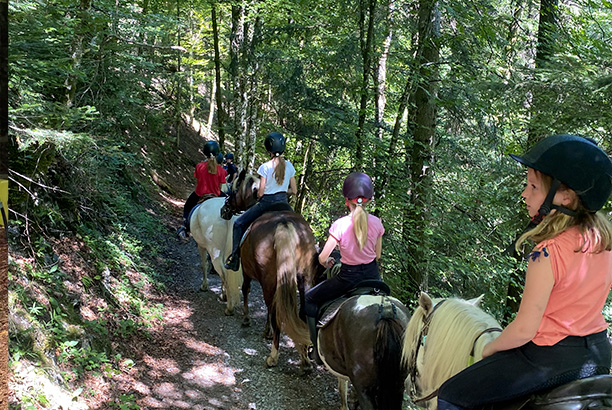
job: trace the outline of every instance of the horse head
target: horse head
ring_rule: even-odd
[[[221,216],[225,219],[229,220],[232,216],[249,208],[257,202],[257,192],[259,188],[260,179],[248,173],[244,170],[240,173],[238,178],[234,180],[230,187],[229,193],[225,203],[221,210]]]
[[[405,334],[402,358],[409,368],[410,391],[414,403],[427,402],[436,397],[438,388],[443,382],[468,366],[470,363],[481,359],[483,346],[497,336],[501,330],[499,323],[491,316],[480,309],[479,305],[483,296],[469,300],[455,298],[445,299],[431,299],[426,293],[422,292],[419,299],[419,305],[407,326]],[[435,407],[435,402],[429,405]]]

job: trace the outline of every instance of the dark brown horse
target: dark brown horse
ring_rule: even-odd
[[[309,226],[302,216],[288,209],[287,204],[282,204],[278,210],[266,213],[258,218],[251,226],[241,245],[241,256],[243,275],[242,289],[244,300],[244,325],[250,325],[248,298],[252,279],[258,281],[261,285],[268,312],[268,322],[272,330],[273,343],[272,350],[266,361],[266,366],[271,367],[277,364],[281,329],[293,340],[300,355],[302,368],[311,367],[307,354],[307,348],[310,343],[307,325],[301,317],[300,308],[300,300],[304,294],[304,288],[313,283],[316,276],[322,273],[323,268],[318,262],[318,257],[314,235]],[[253,194],[253,187],[257,186],[253,176],[241,174],[228,200],[227,207],[234,212],[240,210],[236,204],[246,204]]]
[[[404,382],[408,374],[407,366],[401,362],[404,331],[409,320],[409,313],[406,307],[397,299],[384,295],[358,295],[333,302],[321,319],[322,323],[318,333],[318,352],[325,365],[337,378],[342,403],[341,410],[347,410],[347,398],[348,380],[352,384],[357,394],[361,410],[387,409],[392,410],[401,410],[404,396]]]

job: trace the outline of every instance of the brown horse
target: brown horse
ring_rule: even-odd
[[[409,313],[406,307],[397,299],[384,295],[358,295],[333,302],[324,313],[318,334],[318,348],[319,354],[325,365],[337,378],[342,403],[341,410],[347,410],[347,398],[348,380],[356,391],[361,409],[366,410],[380,409],[401,410],[405,387],[404,382],[408,374],[407,366],[401,362],[404,331],[409,320]]]
[[[301,358],[301,368],[311,367],[307,354],[307,348],[310,343],[308,328],[302,317],[300,300],[303,300],[304,290],[325,270],[318,262],[318,255],[314,236],[309,226],[302,216],[288,209],[288,204],[281,204],[278,210],[265,213],[252,224],[241,245],[241,256],[243,275],[244,318],[243,323],[247,327],[250,323],[248,304],[248,297],[252,280],[258,281],[261,285],[268,312],[268,324],[271,328],[273,340],[272,350],[265,363],[269,367],[277,365],[281,329],[293,340]],[[246,204],[253,195],[253,187],[258,186],[254,181],[254,176],[241,174],[227,202],[227,208],[233,212],[241,210],[239,204]]]

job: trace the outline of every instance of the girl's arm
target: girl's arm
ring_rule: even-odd
[[[546,247],[538,253],[533,253],[528,264],[524,290],[518,313],[515,318],[503,331],[497,339],[484,346],[483,357],[489,356],[497,352],[519,347],[532,340],[538,330],[554,284],[554,279],[551,262]]]
[[[376,256],[376,260],[378,260],[381,258],[382,250],[382,236],[379,236],[377,239],[375,246]]]
[[[264,177],[260,175],[260,180],[259,187],[257,192],[257,196],[259,200],[263,195],[264,195],[266,182],[266,177]]]
[[[334,250],[338,243],[334,237],[330,235],[327,240],[326,245],[325,243],[323,250],[319,254],[318,258],[321,265],[328,268],[334,265],[335,261],[333,257],[330,258],[330,253]]]
[[[292,195],[297,194],[297,189],[296,184],[295,177],[292,176],[289,181],[289,188],[287,192],[288,195]]]

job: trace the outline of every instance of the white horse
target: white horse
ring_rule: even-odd
[[[242,285],[242,270],[240,266],[237,272],[225,269],[224,264],[232,249],[232,231],[235,215],[229,221],[221,218],[220,211],[226,201],[223,197],[209,199],[198,205],[192,212],[190,220],[190,231],[197,244],[202,263],[203,279],[201,290],[208,291],[208,281],[207,274],[209,269],[207,254],[210,255],[210,259],[215,270],[221,276],[222,286],[222,295],[227,301],[225,315],[233,315],[234,309],[240,302],[240,289]]]
[[[482,351],[485,345],[500,335],[501,325],[491,316],[478,307],[483,297],[467,300],[453,298],[432,300],[427,294],[422,292],[419,299],[419,306],[412,315],[405,332],[402,360],[408,365],[410,390],[413,402],[420,405],[424,404],[430,409],[437,409],[437,389],[448,379],[471,364],[482,359]]]

